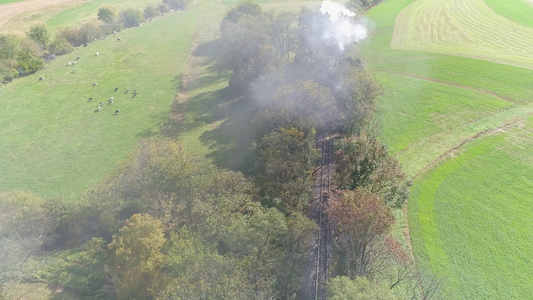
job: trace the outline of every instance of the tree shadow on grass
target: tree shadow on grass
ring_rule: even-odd
[[[200,141],[207,146],[210,151],[209,157],[218,165],[228,169],[245,173],[249,173],[252,166],[252,161],[253,155],[251,149],[252,142],[254,138],[254,128],[252,121],[255,110],[253,104],[242,98],[238,98],[228,102],[223,103],[216,107],[212,119],[218,121],[223,121],[216,127],[203,133],[200,137]]]

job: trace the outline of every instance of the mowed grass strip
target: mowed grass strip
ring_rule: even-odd
[[[485,0],[485,2],[493,11],[502,16],[508,19],[519,23],[525,26],[533,28],[533,2],[529,0],[508,0],[504,1],[498,0]]]
[[[69,202],[101,180],[129,156],[139,139],[157,134],[160,126],[166,121],[179,81],[179,76],[183,70],[190,50],[190,46],[201,12],[201,7],[194,7],[189,10],[157,18],[140,28],[129,29],[119,34],[120,42],[112,37],[82,47],[70,54],[58,58],[37,74],[19,80],[0,89],[0,104],[3,108],[0,112],[0,165],[2,169],[0,180],[0,190],[26,190],[48,198],[61,198]],[[81,56],[76,66],[66,67],[68,61],[75,61],[76,56]],[[104,102],[101,112],[95,112],[98,102]],[[108,98],[115,97],[113,104],[107,105]],[[134,99],[131,94],[135,88],[139,93]],[[37,79],[42,76],[46,77],[42,82]],[[117,108],[121,113],[113,115]],[[130,89],[129,94],[124,93],[126,89]],[[87,103],[89,97],[95,98]],[[114,87],[120,87],[115,93]],[[95,57],[97,51],[101,54]],[[92,86],[95,81],[98,85]]]
[[[411,50],[440,53],[482,59],[515,65],[529,68],[533,68],[533,29],[519,24],[497,14],[487,6],[483,0],[420,0],[412,3],[401,12],[396,21],[396,29],[391,44],[394,49]]]
[[[415,184],[409,204],[411,233],[414,249],[420,263],[430,266],[435,273],[448,279],[453,290],[457,292],[457,298],[466,299],[529,299],[533,293],[533,272],[530,267],[533,261],[531,230],[533,215],[533,199],[530,194],[533,189],[533,133],[516,127],[508,132],[483,138],[471,144],[457,157],[446,162],[433,171],[427,174]]]

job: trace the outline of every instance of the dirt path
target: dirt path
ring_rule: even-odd
[[[57,5],[59,5],[71,2],[76,2],[76,0],[28,0],[17,2],[4,4],[0,5],[0,28],[11,19],[22,13],[33,11]]]

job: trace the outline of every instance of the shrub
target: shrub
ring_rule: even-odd
[[[73,46],[76,47],[82,45],[81,39],[80,38],[78,34],[78,28],[74,27],[65,27],[60,30],[58,34],[56,34],[56,39],[63,39],[65,40]]]
[[[78,30],[78,36],[80,40],[81,44],[83,44],[94,41],[96,39],[100,38],[102,35],[102,31],[98,23],[94,22],[89,22],[80,26]]]
[[[162,13],[164,13],[168,12],[170,8],[169,7],[166,3],[162,3],[159,7],[159,11]]]
[[[167,4],[170,9],[181,10],[185,9],[185,8],[188,4],[189,3],[184,1],[186,0],[163,0],[164,3]]]
[[[118,14],[118,12],[115,7],[114,7],[110,5],[107,5],[99,8],[97,15],[98,15],[98,19],[106,23],[113,23],[116,18],[117,18]]]
[[[158,9],[152,6],[149,6],[145,8],[144,13],[143,13],[145,18],[152,18],[159,15],[159,13],[160,13]]]
[[[139,25],[143,20],[142,14],[140,10],[136,9],[129,9],[121,11],[121,19],[123,23],[126,28],[135,27]]]

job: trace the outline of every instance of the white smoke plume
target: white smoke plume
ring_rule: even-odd
[[[339,50],[343,51],[348,44],[359,41],[367,37],[367,29],[363,24],[357,23],[352,19],[357,15],[348,9],[342,4],[330,1],[331,0],[324,0],[321,5],[320,12],[324,15],[328,15],[332,25],[328,27],[323,34],[322,38],[326,40],[333,40],[338,46]]]

